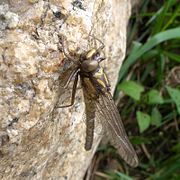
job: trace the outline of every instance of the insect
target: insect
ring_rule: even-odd
[[[105,58],[101,56],[101,52],[104,47],[104,45],[99,39],[95,38],[96,40],[100,42],[101,46],[98,48],[93,48],[82,54],[77,57],[71,57],[65,50],[64,44],[64,40],[60,39],[62,46],[62,50],[65,56],[70,60],[74,61],[75,65],[74,69],[71,73],[64,88],[66,88],[73,77],[75,76],[75,81],[74,79],[71,101],[70,105],[60,106],[63,107],[71,107],[74,103],[77,86],[78,80],[80,77],[85,102],[86,124],[86,136],[85,149],[90,150],[92,146],[94,130],[95,120],[96,115],[100,120],[102,125],[113,144],[117,149],[123,160],[133,167],[135,167],[138,165],[138,158],[135,151],[133,147],[129,141],[126,133],[120,116],[117,108],[113,100],[112,96],[110,92],[110,85],[104,70],[100,65],[100,64]]]

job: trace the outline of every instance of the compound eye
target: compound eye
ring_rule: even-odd
[[[94,71],[98,68],[99,64],[97,61],[91,60],[87,60],[83,61],[83,63],[81,65],[82,70],[86,72],[90,72]]]
[[[98,53],[97,51],[94,55],[93,53],[92,59],[97,60],[99,59],[100,55],[99,51]]]

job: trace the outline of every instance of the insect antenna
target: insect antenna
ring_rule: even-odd
[[[95,43],[96,43],[97,40],[100,44],[101,44],[99,48],[98,47],[97,52],[103,49],[104,49],[105,46],[103,42],[98,38],[91,34],[88,35],[90,36],[94,39],[96,40]],[[97,47],[97,44],[96,45]]]

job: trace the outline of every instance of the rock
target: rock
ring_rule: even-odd
[[[65,70],[71,67],[71,62],[69,63],[62,52],[62,46],[59,42],[59,37],[65,37],[66,41],[65,48],[70,50],[72,56],[75,52],[82,53],[93,47],[98,47],[90,34],[98,38],[105,44],[104,53],[107,58],[102,64],[105,68],[110,80],[113,92],[117,79],[120,66],[125,55],[126,43],[126,29],[130,12],[130,1],[96,1],[68,0],[62,1],[58,0],[46,1],[41,0],[37,1],[23,1],[19,0],[15,1],[10,0],[8,5],[6,1],[0,5],[0,13],[0,59],[0,179],[67,179],[78,180],[83,178],[101,138],[99,134],[95,133],[94,143],[92,150],[88,152],[84,150],[85,138],[84,105],[82,95],[82,91],[78,90],[75,103],[71,108],[57,109],[57,105],[62,97],[66,100],[66,91],[62,88],[63,82],[67,80],[64,75]]]

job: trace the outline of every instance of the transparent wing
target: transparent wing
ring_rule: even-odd
[[[69,104],[70,101],[73,88],[74,80],[75,74],[77,71],[77,67],[75,63],[68,59],[65,59],[61,66],[60,70],[59,71],[59,78],[58,95],[59,100],[58,98],[57,106],[61,106],[64,105]]]
[[[75,71],[77,70],[78,66],[72,61],[68,59],[65,59],[62,63],[61,68],[60,66],[59,73],[60,87],[66,88],[73,76]]]
[[[101,120],[102,125],[103,125],[108,136],[112,142],[112,143],[117,149],[121,157],[130,165],[134,167],[136,167],[138,164],[138,158],[135,151],[133,147],[129,141],[126,133],[120,116],[116,106],[110,93],[108,92],[104,93],[106,94],[99,94],[99,97],[97,102],[96,100],[96,104],[98,116]]]

